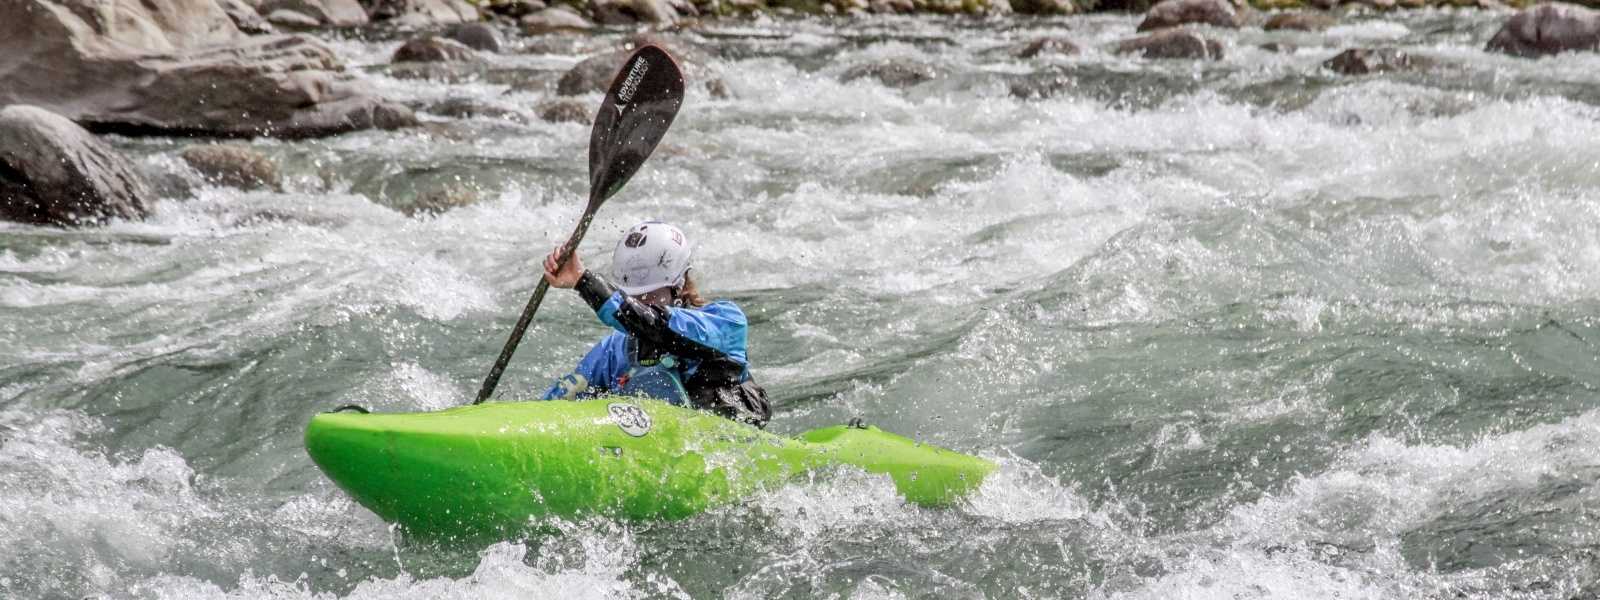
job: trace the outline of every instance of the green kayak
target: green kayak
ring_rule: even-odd
[[[524,528],[533,517],[601,515],[639,520],[684,518],[819,468],[849,466],[888,476],[907,501],[926,506],[947,505],[978,486],[996,466],[989,461],[924,444],[871,427],[836,426],[810,431],[796,438],[784,438],[715,415],[647,399],[607,398],[594,400],[493,403],[422,413],[323,413],[312,418],[306,433],[306,450],[324,473],[365,507],[414,534],[429,537],[496,535]]]

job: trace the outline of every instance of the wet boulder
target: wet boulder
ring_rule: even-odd
[[[593,118],[587,104],[573,99],[558,98],[544,101],[535,107],[536,114],[543,120],[550,122],[560,122],[591,123]]]
[[[361,128],[406,126],[415,122],[408,109],[376,98],[344,72],[332,50],[315,39],[297,35],[244,36],[214,0],[167,0],[158,4],[136,0],[8,0],[0,3],[0,57],[29,57],[19,62],[0,58],[0,104],[32,104],[54,111],[87,127],[133,134],[149,133],[236,136],[270,135],[296,137],[332,134]],[[95,17],[109,3],[119,20],[109,21]]]
[[[445,36],[475,50],[494,53],[501,51],[502,43],[499,31],[489,24],[476,22],[462,24],[451,28]]]
[[[1346,50],[1324,62],[1323,67],[1340,74],[1349,75],[1362,75],[1376,73],[1418,70],[1431,67],[1434,62],[1430,59],[1411,55],[1397,48],[1384,47],[1375,49],[1355,48]]]
[[[1538,57],[1570,51],[1593,51],[1600,47],[1600,12],[1571,4],[1543,4],[1520,12],[1510,17],[1487,43],[1486,50],[1524,57]]]
[[[477,8],[465,0],[362,0],[366,13],[373,22],[392,22],[403,27],[423,27],[440,24],[452,24],[478,21],[480,16]]]
[[[565,32],[582,31],[593,29],[595,25],[586,18],[574,11],[563,7],[554,7],[545,9],[521,18],[521,22],[524,32],[531,35],[535,35],[556,32]]]
[[[1118,42],[1113,48],[1115,54],[1136,54],[1148,59],[1203,59],[1218,60],[1223,57],[1223,49],[1221,43],[1185,29],[1167,29],[1143,36]]]
[[[23,105],[12,105],[0,110],[0,219],[35,224],[70,226],[94,224],[113,218],[139,219],[146,215],[145,201],[150,193],[150,185],[129,160],[68,119],[41,108]]]
[[[897,58],[858,65],[849,68],[840,76],[840,80],[846,83],[864,78],[873,79],[887,87],[900,88],[909,87],[935,79],[940,75],[937,69],[931,65],[913,60]]]
[[[1074,43],[1066,38],[1056,37],[1047,37],[1034,40],[1015,52],[1016,58],[1032,58],[1043,55],[1076,55],[1081,53],[1081,49]]]
[[[202,144],[188,147],[181,152],[180,157],[210,183],[247,190],[266,189],[280,190],[282,180],[277,164],[261,152],[243,144]]]
[[[477,58],[476,52],[471,48],[454,40],[429,35],[411,39],[398,48],[392,56],[392,62],[450,62],[471,61]]]
[[[1337,24],[1337,19],[1324,13],[1299,12],[1279,13],[1272,16],[1264,23],[1263,29],[1267,31],[1289,30],[1300,31],[1320,31]]]
[[[275,19],[272,15],[279,11],[288,11],[314,20],[319,27],[344,28],[364,25],[370,22],[367,13],[356,0],[264,0],[258,8],[259,13],[268,14],[268,19],[278,25],[286,16],[281,14]]]
[[[1241,25],[1241,20],[1233,5],[1227,0],[1163,0],[1151,8],[1138,26],[1136,31],[1143,32],[1177,27],[1187,24],[1203,24],[1217,27],[1238,29]]]

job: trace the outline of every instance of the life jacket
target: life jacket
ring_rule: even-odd
[[[628,372],[619,377],[615,389],[616,393],[623,395],[640,395],[663,400],[678,406],[689,406],[689,395],[683,384],[677,359],[671,355],[663,355],[655,359],[638,360],[636,353]]]

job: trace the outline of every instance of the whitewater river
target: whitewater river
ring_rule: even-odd
[[[1600,591],[1600,54],[1527,61],[1480,51],[1504,16],[1477,12],[1421,12],[1345,22],[1323,33],[1210,32],[1227,46],[1223,62],[1147,61],[1111,55],[1102,46],[1132,34],[1137,16],[985,21],[933,19],[726,23],[668,38],[699,52],[733,95],[715,99],[694,81],[682,114],[649,164],[601,213],[582,250],[591,267],[605,268],[619,231],[645,217],[674,221],[694,238],[704,288],[750,313],[753,370],[778,402],[771,429],[788,435],[858,416],[885,429],[996,460],[1002,469],[962,506],[937,511],[902,504],[887,482],[850,472],[823,475],[684,522],[545,521],[527,538],[462,549],[411,544],[324,479],[302,450],[303,426],[314,413],[351,402],[383,410],[437,409],[468,402],[535,282],[534,261],[563,237],[583,208],[588,125],[424,115],[428,129],[255,143],[284,166],[285,192],[205,187],[177,156],[193,139],[112,139],[167,184],[150,220],[76,231],[0,225],[0,598],[611,598],[615,597],[1578,598]],[[399,39],[336,39],[333,44],[380,93],[421,106],[460,96],[525,110],[552,95],[555,78],[586,54],[620,43],[621,33],[541,43],[492,57],[489,76],[453,84],[399,77],[384,64]],[[500,386],[506,399],[540,391],[604,331],[573,293],[553,294]],[[1398,45],[1442,63],[1427,72],[1341,78],[1318,67],[1344,46]],[[941,76],[908,88],[840,78],[850,67],[894,59],[932,63]],[[475,190],[478,202],[434,217],[403,214],[420,191]],[[1087,47],[1081,56],[1016,60],[1011,47],[1052,31]],[[1270,41],[1295,43],[1290,54],[1259,49]]]

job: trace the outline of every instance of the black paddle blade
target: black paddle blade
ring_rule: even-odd
[[[684,78],[675,60],[661,46],[645,45],[636,50],[624,63],[606,95],[595,120],[591,135],[589,161],[590,178],[590,211],[621,189],[651,153],[672,123],[684,99]]]

